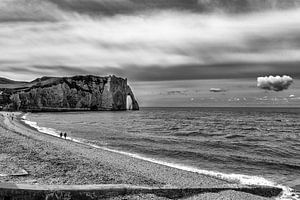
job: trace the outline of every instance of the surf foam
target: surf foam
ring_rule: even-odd
[[[42,133],[50,135],[57,137],[61,137],[60,136],[61,131],[56,130],[56,129],[45,127],[39,126],[37,122],[32,122],[34,121],[27,120],[27,115],[29,114],[24,114],[21,118],[22,121],[29,126],[37,130]],[[80,143],[84,143],[79,140],[75,139],[68,136],[65,138],[74,142]]]
[[[134,158],[142,160],[161,165],[167,166],[173,168],[200,174],[209,176],[224,180],[237,182],[242,185],[263,186],[277,187],[282,189],[283,191],[282,195],[276,199],[283,200],[300,200],[300,196],[294,192],[292,188],[282,185],[278,184],[274,182],[258,176],[252,176],[241,174],[227,174],[215,171],[204,170],[189,166],[183,165],[176,163],[167,162],[160,160],[152,158],[146,157],[143,155],[116,150],[82,141],[78,139],[67,137],[67,139],[77,143],[83,144],[99,149],[111,152],[128,156]],[[39,126],[37,122],[27,120],[27,114],[24,114],[21,118],[22,121],[29,126],[30,126],[42,133],[51,135],[56,137],[60,137],[60,131],[52,128],[43,127]]]

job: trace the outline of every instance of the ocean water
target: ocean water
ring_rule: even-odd
[[[135,156],[139,158],[188,170],[229,179],[239,179],[243,184],[280,185],[296,189],[300,187],[300,108],[143,108],[139,111],[109,112],[78,112],[56,113],[30,113],[25,116],[27,123],[37,128],[43,132],[58,135],[59,131],[67,132],[69,136],[77,141],[89,143],[95,146]],[[297,199],[297,191],[293,198]]]

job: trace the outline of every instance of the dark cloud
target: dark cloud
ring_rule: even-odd
[[[138,13],[146,11],[167,9],[169,10],[174,9],[178,10],[199,11],[205,11],[207,6],[198,3],[198,0],[47,0],[50,2],[54,3],[60,8],[65,10],[88,14],[100,15],[130,14]]]
[[[283,9],[294,8],[300,5],[300,0],[255,0],[257,1],[249,0],[183,0],[47,0],[50,2],[54,3],[63,9],[84,13],[105,14],[110,14],[108,15],[123,13],[127,13],[140,12],[144,10],[163,9],[171,9],[186,10],[196,12],[207,12],[220,11],[232,13],[238,13],[256,11],[266,10],[271,9]]]
[[[10,73],[27,75],[31,79],[42,76],[63,76],[83,74],[93,74],[103,76],[111,74],[114,74],[118,76],[126,77],[132,81],[159,81],[182,80],[214,79],[233,79],[237,78],[254,79],[259,76],[265,76],[268,71],[272,71],[274,73],[279,75],[292,74],[294,78],[300,78],[300,69],[299,67],[300,63],[268,63],[260,64],[238,63],[227,63],[229,64],[207,65],[196,65],[164,66],[151,66],[145,67],[131,66],[127,66],[123,68],[107,67],[103,67],[99,68],[95,67],[50,66],[17,67],[7,67],[1,68],[0,72],[6,72]],[[261,72],[265,65],[266,67],[265,72]],[[221,69],[222,73],[219,73]]]
[[[117,14],[132,14],[138,12],[149,10],[164,9],[178,9],[183,10],[181,9],[194,10],[204,10],[205,5],[198,4],[198,0],[46,0],[57,5],[59,8],[64,9],[69,11],[73,11],[81,13],[100,14],[112,15]]]
[[[300,7],[300,0],[3,0],[0,4],[0,22],[19,22],[32,21],[36,22],[49,21],[54,22],[64,19],[65,15],[71,15],[76,13],[97,16],[107,15],[110,16],[119,14],[134,15],[138,13],[151,12],[154,10],[174,10],[191,12],[196,13],[208,13],[212,12],[231,13],[248,13],[254,11],[259,11],[285,9]]]
[[[125,76],[132,80],[145,81],[153,81],[176,80],[186,80],[209,79],[220,79],[243,78],[249,78],[254,79],[258,76],[264,75],[270,71],[280,75],[288,74],[292,74],[296,78],[300,78],[300,69],[299,67],[300,63],[265,63],[261,64],[241,63],[230,63],[226,64],[206,65],[190,65],[172,66],[168,67],[164,66],[159,67],[157,66],[151,66],[143,68],[135,67],[126,67],[126,70],[122,70],[115,68],[106,68],[105,71],[109,73],[118,74]]]
[[[171,10],[183,10],[193,12],[202,12],[200,13],[215,12],[242,13],[256,11],[294,8],[300,6],[300,0],[237,0],[160,0],[8,0],[10,1],[5,0],[4,3],[0,3],[0,21],[40,21],[55,20],[63,13],[57,13],[61,10],[64,10],[68,12],[72,12],[86,14],[99,15],[132,14],[146,11],[157,10],[162,10],[166,9]]]
[[[81,13],[99,14],[103,14],[110,15],[122,13],[127,13],[131,11],[135,10],[135,5],[133,4],[128,0],[47,0],[52,3],[53,3],[59,7],[60,8],[69,11],[73,11]]]
[[[131,80],[151,81],[172,80],[210,79],[245,78],[254,78],[272,73],[281,75],[290,74],[295,78],[299,77],[300,49],[300,9],[235,15],[227,14],[204,13],[213,10],[229,10],[229,12],[284,8],[293,6],[297,7],[300,0],[282,1],[270,0],[180,0],[44,0],[2,0],[0,4],[0,20],[4,22],[0,30],[0,49],[2,53],[0,59],[0,70],[4,75],[15,77],[17,73],[23,78],[41,76],[71,75],[80,74],[95,74],[99,75],[114,74],[127,77]],[[7,23],[18,20],[26,23]],[[152,12],[143,12],[146,10],[156,10]],[[123,15],[113,15],[123,13],[130,13]],[[88,13],[93,13],[92,18]]]
[[[46,2],[48,1],[32,0],[3,0],[0,4],[0,22],[4,23],[7,22],[55,22],[62,18],[63,13],[56,6],[51,3]]]
[[[299,6],[300,2],[299,0],[207,0],[198,0],[199,4],[205,5],[207,7],[211,8],[212,10],[219,9],[229,12],[236,12],[238,13],[243,12],[258,11],[272,9],[284,9],[293,8],[297,6]]]

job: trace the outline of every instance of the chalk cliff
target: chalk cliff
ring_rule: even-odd
[[[127,84],[127,79],[120,78],[115,76],[100,77],[89,75],[87,76],[61,77],[47,77],[39,78],[29,83],[19,82],[9,82],[6,84],[0,84],[0,104],[3,110],[38,111],[58,111],[93,110],[126,110],[127,98],[128,94],[132,100],[132,110],[138,110],[139,106],[130,87]]]

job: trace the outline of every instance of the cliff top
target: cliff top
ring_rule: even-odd
[[[10,89],[14,90],[25,89],[33,87],[44,87],[49,86],[60,83],[61,82],[65,80],[74,80],[93,81],[105,81],[111,76],[106,76],[102,77],[93,75],[75,75],[77,76],[65,77],[50,77],[46,76],[39,78],[36,79],[30,82],[20,81],[16,81],[5,78],[0,78],[0,89]],[[113,77],[115,77],[113,74],[112,78]],[[116,77],[116,78],[120,78],[118,77]]]

